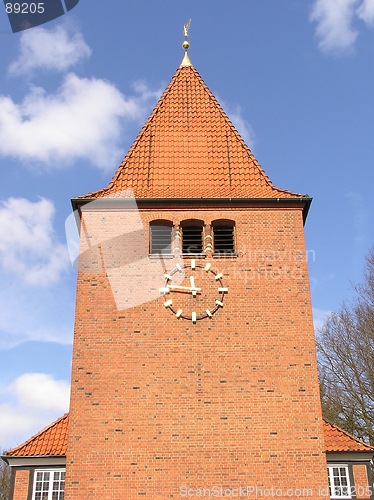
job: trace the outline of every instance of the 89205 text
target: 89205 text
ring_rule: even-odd
[[[6,13],[9,14],[15,13],[16,14],[34,14],[38,13],[40,14],[44,13],[44,2],[42,3],[6,3],[5,8],[6,6]]]

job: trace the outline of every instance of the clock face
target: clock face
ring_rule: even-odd
[[[197,264],[193,258],[189,264],[179,265],[169,273],[165,275],[165,279],[164,286],[158,290],[165,297],[164,306],[169,309],[176,317],[192,321],[194,323],[199,320],[212,317],[219,309],[223,307],[224,296],[228,292],[228,288],[224,286],[222,281],[223,275],[217,271],[213,270],[210,263],[202,264]],[[185,276],[182,281],[180,280],[181,274]]]

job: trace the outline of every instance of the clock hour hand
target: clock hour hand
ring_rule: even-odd
[[[191,284],[192,292],[193,297],[196,297],[196,292],[195,288],[194,277],[192,276],[190,276],[190,280]]]

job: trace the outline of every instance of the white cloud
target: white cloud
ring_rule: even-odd
[[[34,70],[47,69],[62,72],[66,71],[70,68],[91,55],[91,51],[80,32],[70,23],[65,23],[50,29],[40,27],[24,31],[20,38],[20,53],[18,59],[13,62],[9,67],[9,73],[17,75],[30,73]]]
[[[14,158],[28,163],[32,162],[51,168],[67,166],[77,159],[84,159],[101,168],[111,170],[122,159],[123,149],[118,147],[118,142],[122,139],[125,126],[132,122],[138,123],[144,121],[154,102],[160,95],[159,91],[153,91],[143,82],[134,82],[133,87],[136,94],[127,98],[111,83],[101,79],[80,78],[74,72],[64,76],[60,87],[54,92],[49,94],[41,87],[31,86],[29,92],[20,103],[14,102],[11,96],[0,95],[0,155]],[[85,42],[81,33],[70,23],[65,23],[52,29],[40,28],[25,31],[20,37],[20,55],[9,67],[10,74],[30,74],[36,69],[46,69],[64,72],[91,54],[91,50]]]
[[[52,223],[55,209],[51,201],[44,199],[34,202],[21,198],[11,198],[0,205],[0,231],[1,235],[0,244],[0,263],[5,273],[11,273],[16,275],[25,283],[31,285],[48,285],[58,281],[61,275],[68,267],[69,260],[66,246],[59,243],[55,234]]]
[[[77,159],[87,159],[100,168],[112,170],[121,157],[121,150],[117,147],[125,123],[131,121],[140,121],[144,119],[144,115],[149,109],[151,101],[155,101],[160,92],[151,92],[143,82],[134,84],[136,94],[127,99],[111,84],[103,80],[80,78],[74,74],[70,74],[65,77],[61,86],[57,92],[49,95],[41,87],[34,87],[19,105],[8,96],[0,96],[0,154],[25,161],[38,161],[51,168],[60,167]]]
[[[312,7],[310,18],[311,21],[317,22],[316,34],[319,39],[319,46],[323,52],[343,52],[351,49],[355,42],[358,32],[352,28],[352,21],[355,13],[354,9],[358,0],[316,0]]]
[[[229,116],[232,122],[247,145],[251,150],[254,146],[254,133],[252,128],[248,121],[243,118],[241,114],[241,110],[240,106],[237,106],[233,109],[229,109]]]
[[[57,381],[47,374],[37,373],[27,373],[17,378],[10,387],[10,390],[13,391],[21,406],[29,408],[36,408],[42,410],[55,410],[62,413],[66,412],[69,406],[70,388],[69,384],[64,380]]]
[[[316,33],[319,40],[319,46],[321,50],[327,53],[342,53],[351,51],[359,33],[358,29],[354,29],[352,25],[356,19],[360,19],[365,22],[368,27],[374,27],[374,0],[362,0],[358,6],[359,0],[315,0],[310,12],[310,20],[317,23]]]
[[[363,20],[364,22],[370,26],[374,26],[374,0],[364,0],[363,2],[357,10],[357,14],[359,18]]]
[[[65,279],[57,284],[47,287],[39,287],[37,290],[33,287],[22,286],[16,278],[10,280],[8,275],[0,274],[1,285],[0,290],[0,350],[8,349],[27,341],[53,342],[67,345],[72,343],[74,324],[74,288],[75,276],[71,280]]]
[[[239,105],[231,104],[219,98],[217,94],[217,99],[227,115],[237,130],[248,147],[251,149],[254,147],[255,139],[254,131],[248,121],[243,118],[242,113],[241,107]]]
[[[7,349],[26,341],[41,341],[68,344],[72,343],[72,336],[74,320],[74,294],[71,293],[74,286],[71,282],[75,277],[71,268],[66,245],[59,242],[53,224],[55,209],[52,202],[42,198],[35,202],[20,198],[11,198],[0,203],[0,305],[0,349]]]
[[[20,444],[64,413],[68,411],[69,403],[70,386],[68,382],[63,380],[54,380],[50,375],[38,373],[28,373],[22,375],[16,379],[6,387],[1,390],[3,400],[8,399],[5,403],[0,406],[0,448],[7,448],[14,447]]]
[[[315,308],[313,308],[313,320],[315,333],[317,333],[324,324],[330,315],[331,315],[332,311],[327,310],[323,310]]]
[[[15,408],[8,404],[2,404],[0,407],[0,448],[7,449],[14,447],[21,443],[37,431],[38,425],[40,418],[32,419],[28,412],[24,412],[18,408]]]

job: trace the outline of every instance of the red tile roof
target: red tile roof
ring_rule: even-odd
[[[374,447],[371,446],[361,441],[340,428],[333,424],[328,423],[327,421],[323,421],[324,435],[325,446],[326,452],[370,452],[374,453]]]
[[[43,429],[18,447],[14,448],[6,453],[7,456],[16,457],[52,456],[66,456],[67,440],[67,433],[69,417],[69,413],[67,413],[48,426]]]
[[[23,444],[7,452],[6,456],[17,457],[50,456],[66,456],[67,442],[67,432],[69,415],[68,413],[39,432]],[[374,448],[367,444],[360,441],[338,427],[323,420],[323,425],[325,445],[326,452],[372,452],[374,455]]]
[[[132,189],[135,198],[301,198],[302,195],[274,187],[269,179],[223,110],[194,67],[190,66],[180,66],[127,154],[107,188],[84,195],[80,198],[120,197],[123,190]]]

